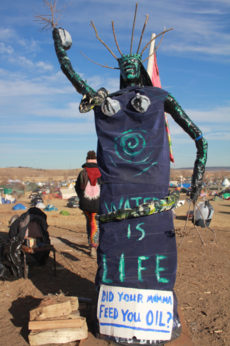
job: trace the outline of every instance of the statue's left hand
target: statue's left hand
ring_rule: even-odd
[[[104,88],[100,88],[93,97],[91,97],[88,95],[83,95],[83,97],[79,106],[79,109],[81,113],[85,113],[91,110],[96,106],[100,106],[104,101],[108,95],[108,91]]]

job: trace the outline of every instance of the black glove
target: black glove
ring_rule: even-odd
[[[84,95],[79,106],[79,109],[81,113],[84,113],[89,111],[95,107],[96,106],[98,106],[102,104],[108,95],[108,93],[106,89],[104,88],[100,88],[94,96],[92,97],[88,95]]]

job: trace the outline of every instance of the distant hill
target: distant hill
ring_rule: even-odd
[[[44,169],[25,167],[8,167],[6,168],[0,168],[0,183],[7,182],[8,179],[25,181],[41,182],[48,181],[59,181],[76,179],[81,168],[69,169]],[[216,175],[230,178],[230,167],[206,167],[206,175],[211,176],[216,176]],[[171,174],[176,178],[181,175],[186,176],[191,176],[194,167],[187,168],[171,169]]]
[[[206,167],[206,170],[209,171],[230,171],[230,167]]]
[[[206,171],[230,171],[230,166],[223,167],[219,166],[221,167],[216,167],[208,166],[210,167],[206,167]],[[186,167],[182,168],[175,168],[177,169],[172,168],[172,169],[177,170],[193,170],[193,167]]]
[[[0,181],[8,181],[8,179],[26,181],[32,181],[36,182],[41,181],[41,182],[48,181],[60,181],[70,179],[74,179],[78,176],[79,168],[73,169],[66,169],[68,170],[60,169],[38,169],[26,167],[10,167],[6,168],[0,168]]]

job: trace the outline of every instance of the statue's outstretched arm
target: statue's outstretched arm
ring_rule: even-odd
[[[196,158],[194,166],[191,184],[191,192],[190,197],[193,202],[195,202],[199,196],[202,186],[203,178],[205,170],[205,167],[207,159],[207,150],[208,146],[207,142],[203,136],[201,131],[192,121],[177,102],[171,95],[168,95],[164,104],[165,108],[165,112],[169,113],[173,118],[183,129],[195,142],[197,150]]]
[[[55,49],[61,68],[63,72],[75,88],[77,92],[83,95],[83,98],[79,107],[80,112],[87,112],[92,109],[96,105],[101,104],[107,95],[107,91],[103,88],[96,91],[92,88],[81,78],[79,74],[75,72],[68,56],[65,49],[63,48],[61,39],[59,33],[59,29],[54,27],[53,32],[53,37],[54,41]]]

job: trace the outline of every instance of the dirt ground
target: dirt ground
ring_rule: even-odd
[[[196,230],[190,220],[186,226],[186,214],[189,207],[188,203],[176,210],[175,226],[178,246],[178,268],[176,285],[175,289],[181,310],[193,342],[194,346],[225,345],[230,345],[230,311],[229,307],[230,297],[229,289],[230,283],[230,201],[219,200],[212,202],[215,212],[210,226],[215,233],[208,229],[200,228]],[[48,221],[51,240],[57,251],[56,255],[57,265],[57,275],[53,276],[53,261],[52,252],[46,267],[30,268],[28,279],[21,279],[12,282],[6,281],[0,281],[0,345],[9,346],[15,345],[20,346],[28,345],[28,329],[29,311],[37,306],[42,298],[49,293],[55,294],[61,291],[66,295],[76,296],[95,300],[94,280],[97,267],[96,260],[92,259],[89,255],[85,230],[85,220],[80,210],[67,208],[65,200],[56,199],[48,202],[57,206],[58,211],[47,212]],[[12,209],[12,205],[0,205],[0,237],[5,240],[8,230],[8,222],[15,213]],[[105,341],[95,339],[92,334],[92,322],[89,309],[81,312],[86,315],[90,332],[87,346],[105,346],[109,344]],[[29,207],[29,200],[26,196],[17,201]],[[71,215],[65,216],[60,214],[60,210],[68,210]],[[205,243],[201,242],[200,235]],[[186,199],[182,194],[181,199]],[[19,215],[25,211],[19,211]],[[216,241],[213,240],[216,233]]]

